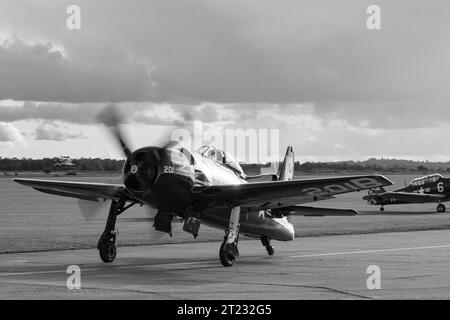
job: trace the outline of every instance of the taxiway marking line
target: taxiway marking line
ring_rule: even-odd
[[[110,269],[100,268],[81,268],[81,271],[97,271],[102,270],[125,269],[137,268],[150,267],[160,267],[182,265],[190,265],[203,264],[208,263],[203,261],[201,262],[198,261],[194,262],[183,262],[175,263],[153,264],[138,265],[126,266],[122,266],[114,267]],[[66,273],[66,269],[63,270],[50,270],[40,271],[18,272],[12,272],[0,273],[0,276],[11,276],[24,275],[43,274]]]
[[[417,250],[433,249],[450,248],[450,244],[448,245],[427,246],[413,247],[396,248],[384,249],[364,250],[360,251],[356,251],[336,252],[330,253],[312,254],[302,255],[290,256],[290,258],[304,258],[309,257],[332,256],[342,255],[359,254],[373,253],[384,252],[406,251]]]
[[[66,273],[66,270],[47,270],[45,271],[39,271],[21,272],[16,272],[4,273],[0,273],[0,276],[11,276],[24,275],[43,274],[62,273]],[[100,268],[89,268],[85,269],[82,269],[82,271],[91,271],[100,270]]]
[[[29,261],[26,260],[11,260],[7,261],[1,262],[0,263],[25,263]]]

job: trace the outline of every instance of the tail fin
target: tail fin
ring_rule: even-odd
[[[272,181],[282,181],[293,180],[294,172],[294,163],[295,159],[293,149],[290,145],[287,149],[285,157],[283,163],[279,169],[279,161],[271,161],[271,167],[260,167],[260,175],[251,176],[247,176],[247,181],[253,180],[260,179],[258,178],[270,176]]]
[[[289,146],[286,151],[286,154],[282,165],[279,170],[278,175],[278,180],[286,181],[287,180],[293,180],[294,174],[294,164],[295,158],[292,146]]]

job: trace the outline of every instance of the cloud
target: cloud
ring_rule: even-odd
[[[0,26],[7,30],[14,30],[24,37],[34,38],[39,37],[61,45],[67,53],[67,59],[44,44],[29,45],[22,43],[3,48],[3,55],[12,60],[16,59],[15,68],[25,65],[25,74],[19,75],[22,82],[33,62],[41,81],[16,96],[26,96],[28,100],[86,102],[101,101],[105,102],[131,100],[156,102],[160,99],[195,104],[210,101],[224,103],[296,103],[328,101],[357,101],[402,99],[433,94],[445,90],[444,80],[449,74],[450,66],[446,58],[450,52],[450,44],[442,39],[442,33],[450,28],[450,22],[444,14],[450,5],[435,0],[425,11],[420,1],[408,1],[406,11],[404,3],[379,0],[382,11],[382,30],[373,33],[366,29],[366,8],[372,2],[356,0],[339,3],[324,0],[318,2],[287,0],[276,2],[260,0],[213,2],[198,0],[182,3],[178,1],[134,1],[124,8],[119,1],[77,1],[86,20],[79,32],[69,32],[61,22],[69,1],[55,1],[43,0],[39,5],[20,1],[2,11]],[[54,90],[41,88],[42,81],[45,85],[53,84]],[[20,91],[9,86],[7,92]],[[49,74],[43,78],[43,70],[48,70]],[[34,71],[31,79],[37,80]]]
[[[9,145],[22,145],[24,142],[24,137],[20,131],[14,126],[10,123],[0,122],[0,146]]]
[[[129,122],[153,125],[181,125],[185,122],[196,120],[200,120],[206,122],[214,122],[229,118],[223,111],[227,107],[217,104],[184,105],[170,104],[132,103],[116,103],[115,106],[119,113],[122,122],[127,123]],[[58,120],[69,123],[80,124],[92,124],[97,123],[96,115],[107,106],[102,103],[86,103],[82,104],[66,103],[31,102],[27,101],[17,105],[2,105],[0,100],[0,118],[6,122],[11,122],[25,120]]]
[[[312,105],[295,106],[281,113],[278,106],[264,107],[257,108],[258,112],[254,112],[252,117],[236,122],[229,122],[219,131],[223,132],[227,129],[236,129],[240,128],[257,130],[262,129],[279,129],[279,137],[280,155],[283,155],[285,148],[290,145],[294,146],[296,157],[299,162],[312,161],[363,160],[372,157],[388,157],[436,160],[448,159],[450,152],[450,146],[447,142],[450,138],[450,131],[446,125],[421,128],[420,126],[398,130],[388,130],[384,128],[373,128],[356,125],[349,121],[337,118],[324,118],[316,113]],[[267,143],[263,140],[258,143]],[[267,145],[271,145],[268,140]]]
[[[393,130],[416,129],[424,128],[445,127],[449,128],[450,122],[450,101],[433,97],[414,100],[407,99],[399,101],[381,101],[337,103],[322,103],[315,105],[313,109],[317,116],[325,120],[341,119],[356,127],[367,128]]]
[[[46,102],[34,102],[25,101],[21,105],[17,106],[2,105],[0,101],[0,118],[7,122],[11,122],[25,120],[47,120],[54,121],[58,120],[64,122],[75,124],[80,124],[84,125],[97,123],[96,115],[107,106],[103,103],[86,103],[82,104],[70,103]],[[148,115],[155,109],[155,105],[146,103],[142,104],[128,103],[115,105],[120,112],[122,122],[146,122],[151,123],[157,121]],[[163,125],[168,119],[161,119]]]
[[[68,132],[68,128],[62,125],[55,122],[45,122],[37,127],[35,131],[35,139],[38,140],[64,141],[70,139],[80,139],[80,138],[84,139],[86,138],[81,131],[77,132]]]
[[[95,118],[95,114],[105,105],[101,104],[88,104],[84,105],[78,104],[56,103],[46,103],[24,102],[19,106],[2,106],[0,102],[0,118],[6,122],[11,122],[23,120],[35,120],[39,119],[46,120],[59,120],[74,123],[85,124],[93,122]]]
[[[132,101],[148,100],[151,96],[151,80],[146,66],[138,62],[121,50],[113,47],[102,48],[103,57],[98,56],[93,57],[86,54],[82,56],[76,54],[76,49],[69,51],[69,56],[65,57],[61,51],[55,49],[52,42],[29,44],[16,38],[11,40],[4,41],[0,46],[0,99],[5,99],[40,101],[85,102]],[[91,50],[97,50],[94,46]],[[85,46],[90,47],[87,42]]]
[[[82,11],[82,31],[69,31],[64,26],[65,8],[73,2],[43,0],[37,4],[27,1],[18,1],[0,11],[0,27],[4,33],[25,39],[4,42],[0,49],[0,99],[88,103],[101,103],[133,101],[155,103],[163,102],[193,107],[209,103],[257,105],[261,109],[268,104],[288,105],[312,103],[318,115],[325,117],[336,117],[372,127],[410,127],[419,125],[416,120],[424,118],[423,126],[433,126],[445,116],[450,96],[447,85],[450,74],[450,42],[442,40],[446,31],[450,28],[450,21],[444,13],[450,11],[450,4],[438,0],[425,9],[420,1],[408,1],[407,10],[402,2],[378,1],[382,14],[382,30],[369,32],[365,25],[369,0],[356,0],[339,3],[330,0],[317,2],[289,0],[276,2],[259,0],[215,2],[198,0],[182,3],[178,1],[134,1],[124,8],[119,1],[76,1]],[[214,108],[208,107],[203,111],[206,122],[216,118]],[[163,118],[154,115],[141,117],[142,122],[162,122]],[[191,110],[191,118],[201,117],[197,110]],[[238,112],[244,117],[252,114],[241,108]],[[419,111],[419,117],[408,116]]]
[[[285,142],[293,141],[304,153],[321,155],[325,157],[370,154],[415,154],[430,155],[447,151],[445,146],[450,136],[446,132],[450,119],[448,80],[450,76],[450,43],[448,39],[450,3],[434,0],[425,8],[420,0],[398,1],[380,0],[382,28],[379,32],[366,29],[366,8],[373,2],[368,0],[332,1],[281,0],[276,3],[267,0],[193,1],[132,1],[125,8],[119,0],[98,1],[44,0],[38,2],[18,0],[0,10],[0,39],[15,38],[0,44],[0,98],[26,101],[23,106],[0,107],[0,120],[8,122],[31,120],[63,121],[72,124],[94,124],[94,115],[107,103],[115,102],[124,113],[124,122],[147,124],[177,125],[194,120],[202,120],[212,127],[279,128]],[[82,30],[70,31],[65,28],[66,6],[76,3],[81,6],[82,14]],[[408,138],[416,143],[403,143]]]

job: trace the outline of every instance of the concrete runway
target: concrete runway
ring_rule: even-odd
[[[407,299],[422,298],[427,299],[450,298],[450,232],[446,230],[311,237],[300,238],[288,243],[272,242],[276,249],[276,256],[269,257],[258,241],[245,240],[239,243],[241,256],[232,268],[222,268],[218,259],[218,242],[123,247],[119,247],[118,256],[113,264],[102,264],[95,249],[10,254],[0,254],[0,299],[222,299]],[[74,263],[81,268],[81,289],[68,290],[66,286],[66,268]],[[371,265],[378,265],[381,270],[381,289],[368,290],[366,268]]]

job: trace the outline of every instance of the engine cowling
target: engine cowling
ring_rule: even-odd
[[[151,187],[156,180],[159,172],[157,156],[153,150],[148,149],[140,149],[132,153],[131,156],[127,159],[123,168],[123,180],[125,185],[130,191],[139,193],[144,191]]]
[[[195,170],[192,158],[185,150],[181,151],[176,149],[150,147],[135,150],[127,159],[123,168],[123,180],[126,188],[138,197],[153,205],[158,209],[163,208],[166,210],[177,210],[188,205],[190,200],[190,191],[195,181]]]

